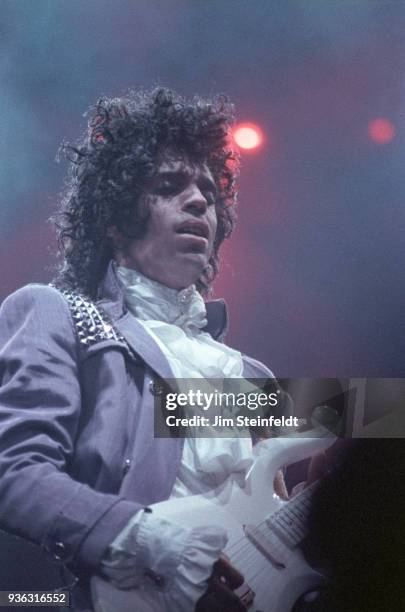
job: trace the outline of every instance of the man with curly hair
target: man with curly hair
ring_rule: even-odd
[[[9,297],[2,306],[0,321],[0,412],[2,432],[0,471],[0,520],[3,527],[37,543],[80,575],[81,589],[75,599],[76,609],[89,609],[88,582],[90,575],[100,573],[119,588],[135,588],[147,580],[160,588],[166,610],[244,610],[233,590],[244,580],[221,554],[227,539],[222,530],[209,527],[193,529],[154,517],[152,505],[165,499],[199,493],[219,485],[233,472],[246,472],[252,462],[252,441],[248,438],[203,440],[153,437],[153,404],[156,378],[271,377],[266,367],[222,343],[227,324],[225,306],[221,300],[203,302],[218,271],[219,249],[235,225],[235,183],[238,166],[237,156],[230,146],[229,129],[233,119],[232,108],[224,99],[186,101],[169,90],[160,89],[149,92],[133,92],[125,99],[101,99],[91,112],[87,134],[77,146],[64,146],[71,163],[66,194],[55,217],[64,261],[51,286],[28,285]]]
[[[206,165],[212,184],[208,192],[210,205],[214,202],[217,222],[213,244],[209,246],[208,260],[196,278],[195,284],[199,291],[206,292],[218,271],[218,250],[224,239],[231,235],[235,222],[235,184],[238,168],[238,158],[229,143],[229,128],[233,120],[232,106],[220,98],[209,102],[196,98],[190,105],[166,90],[160,89],[151,96],[144,92],[135,92],[127,99],[99,100],[90,118],[88,132],[81,143],[74,147],[64,147],[72,163],[67,192],[60,213],[59,234],[64,252],[65,264],[57,280],[63,286],[77,290],[94,298],[108,263],[113,257],[116,245],[112,239],[110,228],[115,226],[124,240],[139,240],[145,237],[151,211],[143,196],[156,178],[156,169],[160,162],[177,159],[185,161],[193,167]]]

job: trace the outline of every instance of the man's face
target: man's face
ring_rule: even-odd
[[[212,174],[205,164],[196,165],[181,157],[173,155],[167,157],[158,166],[154,178],[145,195],[145,203],[149,208],[150,214],[146,235],[141,239],[135,239],[127,242],[118,263],[127,267],[136,269],[144,275],[171,288],[180,289],[196,282],[201,276],[211,257],[217,226],[216,206],[217,190]]]

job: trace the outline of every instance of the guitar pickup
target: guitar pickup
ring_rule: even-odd
[[[278,537],[270,531],[265,534],[255,526],[249,525],[244,525],[244,531],[247,538],[277,569],[285,569],[286,557],[285,551],[280,545],[280,541]]]

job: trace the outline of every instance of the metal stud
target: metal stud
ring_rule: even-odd
[[[78,336],[80,343],[87,347],[97,342],[107,339],[112,339],[125,345],[131,353],[132,351],[125,339],[114,327],[108,316],[104,311],[82,295],[50,285],[58,290],[66,299],[70,309],[77,331]]]

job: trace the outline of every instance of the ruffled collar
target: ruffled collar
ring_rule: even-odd
[[[158,282],[148,278],[134,269],[117,266],[117,278],[124,291],[124,299],[130,311],[138,318],[144,320],[156,320],[179,326],[187,333],[196,333],[207,325],[206,309],[204,301],[194,285],[181,290],[172,289]]]

